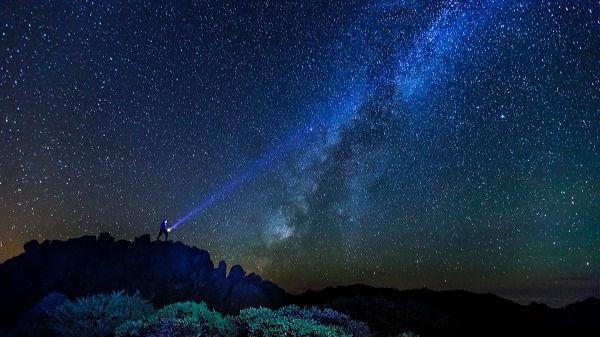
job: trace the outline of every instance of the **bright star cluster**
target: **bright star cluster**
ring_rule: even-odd
[[[493,292],[524,303],[535,300],[557,305],[600,294],[600,6],[597,1],[410,0],[292,1],[37,1],[7,0],[0,5],[0,161],[0,261],[20,253],[26,240],[61,239],[108,231],[121,240],[147,233],[156,236],[161,219],[180,220],[208,199],[209,203],[171,232],[170,238],[208,250],[215,259],[238,263],[293,292],[333,285],[357,283],[400,288],[464,289]]]

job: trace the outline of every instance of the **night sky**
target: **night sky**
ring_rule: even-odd
[[[526,303],[535,300],[557,305],[600,294],[600,3],[596,1],[381,1],[163,1],[3,0],[0,7],[0,262],[20,253],[26,240],[63,239],[107,231],[117,238],[130,240],[147,232],[156,237],[162,217],[175,222],[203,203],[204,207],[171,232],[171,238],[209,251],[215,262],[222,259],[258,273],[292,292],[358,282],[381,287],[486,290]]]

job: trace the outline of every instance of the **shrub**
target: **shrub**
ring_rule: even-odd
[[[239,315],[234,319],[237,325],[240,333],[244,336],[253,337],[272,337],[287,336],[310,337],[350,337],[351,335],[343,330],[341,327],[322,324],[313,319],[302,317],[301,311],[289,308],[279,311],[275,311],[265,308],[249,308],[240,311]]]
[[[419,335],[415,334],[414,333],[409,331],[410,332],[405,332],[398,335],[397,337],[419,337]]]
[[[293,305],[279,308],[278,312],[289,317],[301,318],[306,319],[310,319],[324,325],[331,325],[340,327],[345,332],[354,337],[370,337],[371,335],[370,331],[367,325],[360,321],[353,320],[347,315],[328,308],[324,309],[320,309],[316,307],[303,308]]]
[[[140,321],[128,321],[122,324],[115,329],[115,336],[141,336],[143,332],[144,326],[143,320],[138,320]]]
[[[153,312],[154,309],[152,305],[140,298],[137,294],[132,296],[120,292],[109,294],[101,294],[83,298],[65,303],[49,314],[47,323],[50,330],[60,337],[100,337],[113,335],[115,328],[127,321],[138,320]]]
[[[312,307],[303,310],[309,317],[323,324],[326,324],[340,326],[345,331],[355,337],[370,337],[371,335],[370,331],[367,325],[360,321],[352,320],[350,316],[328,308],[324,309],[320,309],[316,307]]]
[[[273,337],[286,336],[309,337],[371,337],[370,331],[364,323],[352,320],[349,316],[330,309],[308,308],[301,308],[297,306],[287,306],[274,311],[266,308],[249,308],[240,311],[239,315],[223,317],[220,313],[210,309],[204,303],[182,302],[168,305],[157,311],[149,304],[136,295],[130,297],[122,292],[109,295],[97,295],[66,303],[51,313],[48,321],[50,329],[61,337],[102,337],[114,335],[118,337],[231,337],[235,336],[246,337]]]
[[[231,336],[235,334],[235,329],[230,320],[225,318],[219,313],[208,308],[204,303],[186,302],[181,302],[166,306],[146,319],[135,322],[128,322],[117,328],[115,332],[117,337],[157,336],[184,337],[201,336],[210,337]]]

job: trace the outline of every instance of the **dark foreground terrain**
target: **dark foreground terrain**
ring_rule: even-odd
[[[393,289],[377,288],[361,285],[345,287],[327,288],[320,291],[309,291],[294,299],[299,304],[316,305],[328,307],[348,314],[355,319],[367,322],[371,329],[391,335],[401,331],[412,331],[422,336],[600,336],[600,300],[592,298],[572,304],[560,309],[554,309],[542,304],[534,303],[524,306],[491,294],[477,294],[462,290],[448,291],[434,291],[426,289],[408,290],[401,291]]]
[[[6,333],[16,326],[24,326],[65,300],[97,294],[123,290],[128,293],[136,293],[158,306],[190,300],[204,302],[210,307],[224,313],[237,313],[240,309],[258,306],[276,308],[290,304],[332,308],[367,323],[373,332],[382,336],[396,336],[402,332],[411,331],[423,337],[430,336],[600,336],[600,300],[590,299],[558,309],[553,309],[541,304],[521,305],[490,294],[476,294],[464,291],[400,290],[375,288],[359,285],[324,289],[320,291],[309,291],[299,296],[290,295],[280,288],[254,274],[247,275],[241,266],[233,266],[228,273],[224,261],[215,267],[208,252],[176,242],[152,242],[147,234],[132,241],[115,241],[109,234],[102,234],[98,237],[89,236],[63,241],[28,242],[25,246],[25,253],[0,264],[0,325]]]

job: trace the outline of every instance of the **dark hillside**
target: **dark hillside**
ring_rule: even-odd
[[[308,291],[299,296],[292,296],[271,282],[263,281],[258,275],[246,273],[241,266],[233,266],[228,273],[224,262],[214,265],[208,252],[176,242],[152,242],[147,234],[132,241],[117,241],[108,234],[102,234],[98,237],[88,236],[62,241],[28,242],[24,253],[0,264],[0,324],[8,329],[19,315],[20,325],[28,323],[27,317],[37,317],[39,311],[64,301],[64,295],[72,299],[89,295],[123,290],[129,293],[139,292],[142,297],[158,305],[184,301],[204,301],[211,307],[225,313],[235,313],[245,307],[278,307],[293,303],[308,306],[328,307],[350,315],[355,319],[365,321],[374,332],[382,336],[395,336],[403,332],[411,331],[423,337],[454,336],[600,336],[600,300],[592,299],[572,304],[561,309],[553,309],[541,304],[521,305],[491,294],[477,294],[466,291],[398,290],[386,288],[375,288],[363,285],[328,288],[318,291]]]
[[[600,299],[591,299],[575,303],[561,309],[552,309],[545,305],[534,303],[524,306],[491,294],[477,294],[462,290],[446,291],[435,291],[427,289],[406,290],[402,291],[386,288],[375,288],[363,285],[327,288],[320,291],[309,291],[296,298],[297,304],[329,307],[349,314],[356,319],[366,321],[374,331],[384,335],[394,335],[406,331],[412,331],[422,336],[600,336],[600,323],[592,317],[600,317]]]
[[[278,287],[254,274],[247,275],[241,266],[233,266],[227,275],[226,264],[222,262],[215,268],[208,252],[176,242],[151,242],[148,234],[138,237],[133,242],[116,240],[108,234],[102,234],[98,237],[86,236],[66,241],[46,241],[40,244],[36,241],[27,242],[24,253],[0,264],[0,325],[10,324],[18,314],[33,306],[49,293],[58,292],[73,298],[99,293],[123,290],[134,293],[139,291],[141,296],[159,305],[188,300],[204,301],[209,305],[223,312],[235,312],[242,308],[253,306],[276,307],[288,302],[288,294]]]

